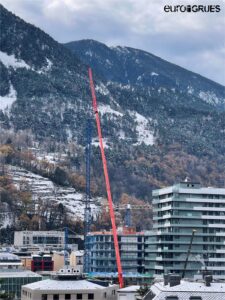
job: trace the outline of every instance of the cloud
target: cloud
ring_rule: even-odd
[[[225,48],[225,38],[224,34],[225,22],[224,14],[225,14],[224,0],[217,0],[216,3],[222,5],[222,11],[219,13],[165,13],[163,9],[165,4],[175,5],[186,4],[202,4],[206,5],[215,3],[215,1],[203,0],[180,0],[106,0],[37,0],[33,1],[29,0],[1,0],[1,3],[9,9],[27,21],[39,27],[51,35],[57,40],[61,42],[65,42],[87,38],[92,38],[110,45],[125,45],[146,50],[155,54],[161,57],[223,84],[225,84],[225,72],[224,68]]]

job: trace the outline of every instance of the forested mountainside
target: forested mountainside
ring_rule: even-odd
[[[163,88],[167,89],[168,95],[171,91],[173,96],[163,100],[170,101],[171,105],[178,105],[180,99],[183,106],[193,106],[203,108],[204,104],[201,100],[213,105],[215,108],[225,110],[225,94],[223,86],[199,75],[164,60],[152,54],[145,51],[122,46],[112,47],[108,47],[102,43],[92,40],[82,40],[68,43],[64,45],[69,49],[86,64],[91,66],[105,80],[107,84],[114,83],[120,84],[127,87],[132,86],[138,88],[146,88],[146,99],[150,98],[148,92],[155,90],[160,94],[158,89]],[[181,99],[178,98],[182,95],[186,99],[186,103]]]
[[[138,200],[151,201],[151,189],[175,183],[188,177],[207,186],[225,186],[225,180],[225,88],[217,83],[179,67],[149,53],[139,50],[126,47],[110,47],[95,41],[85,40],[62,45],[41,30],[16,16],[0,5],[0,72],[1,76],[0,89],[0,140],[2,145],[10,146],[19,155],[30,154],[30,164],[20,166],[29,170],[34,165],[36,152],[41,149],[47,152],[56,152],[66,156],[66,163],[59,163],[60,172],[65,172],[67,180],[55,183],[75,187],[78,192],[84,190],[85,170],[84,148],[86,137],[86,124],[90,117],[92,125],[92,154],[91,167],[92,191],[95,196],[105,196],[105,189],[95,123],[91,105],[91,96],[87,71],[88,65],[92,66],[99,108],[114,201],[119,202],[126,194]],[[77,176],[76,182],[71,184],[70,177],[71,172]],[[10,158],[2,151],[3,162]],[[14,166],[19,162],[13,160]]]

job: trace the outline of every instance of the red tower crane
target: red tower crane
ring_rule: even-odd
[[[118,272],[118,276],[120,288],[124,287],[122,269],[120,256],[118,240],[117,231],[115,220],[115,216],[113,207],[113,203],[111,194],[110,183],[108,174],[107,163],[105,155],[103,143],[102,136],[100,121],[97,105],[97,101],[96,97],[91,68],[89,68],[88,71],[89,75],[90,85],[92,97],[92,103],[95,116],[96,120],[98,135],[101,153],[103,167],[105,179],[106,187],[108,202],[111,221],[112,227],[112,231],[113,235],[116,260]]]

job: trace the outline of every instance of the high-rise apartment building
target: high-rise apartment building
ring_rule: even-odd
[[[148,234],[145,239],[145,272],[149,273],[155,276],[167,273],[178,273],[182,274],[193,230],[196,230],[193,238],[193,242],[185,274],[185,277],[192,277],[199,274],[205,267],[218,277],[225,278],[225,188],[206,188],[197,183],[187,182],[181,182],[181,183],[168,187],[153,191],[153,230],[152,234]]]

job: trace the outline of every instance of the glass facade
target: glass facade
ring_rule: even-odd
[[[22,276],[22,274],[21,273],[21,277],[17,275],[14,277],[10,275],[9,277],[6,277],[5,274],[3,278],[0,273],[1,289],[2,290],[3,290],[8,294],[12,294],[10,295],[17,296],[19,300],[21,297],[21,287],[26,284],[31,283],[42,280],[42,279],[41,275],[40,277]]]

